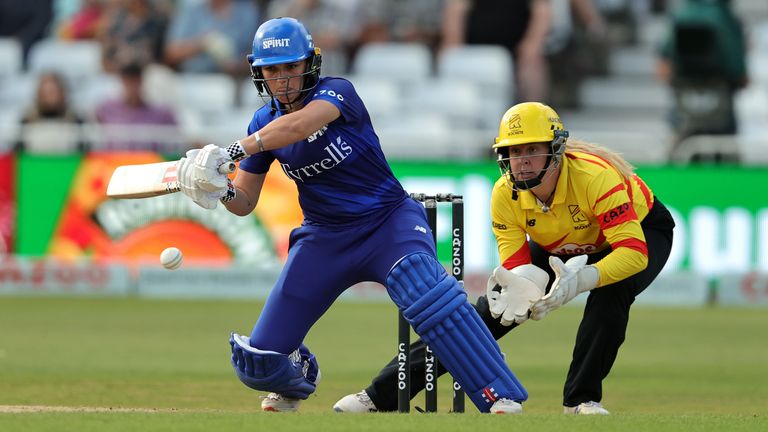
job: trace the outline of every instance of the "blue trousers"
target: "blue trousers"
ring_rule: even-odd
[[[361,281],[371,281],[383,284],[390,269],[401,258],[409,253],[426,252],[435,255],[435,246],[422,204],[407,198],[397,207],[360,224],[338,227],[304,225],[292,231],[290,238],[288,259],[276,284],[270,294],[250,336],[250,346],[287,354],[297,349],[312,326],[347,288]]]

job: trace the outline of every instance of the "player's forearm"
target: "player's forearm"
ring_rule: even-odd
[[[227,208],[228,211],[239,216],[247,216],[253,211],[258,201],[258,197],[253,199],[244,191],[235,187],[235,191],[234,198],[228,201],[222,200],[223,205]]]

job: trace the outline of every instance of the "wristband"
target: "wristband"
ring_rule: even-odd
[[[227,190],[226,194],[219,200],[223,203],[226,203],[231,201],[235,199],[237,190],[231,181],[231,180],[228,179],[227,184]]]
[[[248,156],[240,142],[241,141],[235,141],[234,143],[228,146],[226,150],[231,159],[236,162],[242,160]]]
[[[265,150],[263,142],[258,132],[258,131],[254,133],[254,137],[257,143],[259,150],[259,152],[264,152]]]

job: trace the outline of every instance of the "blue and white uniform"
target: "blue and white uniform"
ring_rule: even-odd
[[[422,251],[435,255],[434,245],[422,205],[409,198],[387,163],[365,107],[350,82],[341,78],[323,77],[304,104],[316,99],[330,102],[339,109],[341,116],[305,140],[283,148],[252,155],[240,163],[240,169],[253,173],[266,173],[274,159],[278,160],[284,173],[297,184],[300,205],[305,217],[302,225],[291,233],[288,260],[251,335],[251,346],[289,354],[299,345],[310,328],[345,289],[361,281],[374,281],[384,284],[388,272],[397,260],[410,253]],[[249,135],[281,115],[280,110],[272,111],[268,103],[256,112],[248,128]]]
[[[254,38],[253,53],[248,56],[254,81],[260,92],[269,92],[273,101],[256,112],[248,128],[248,135],[254,134],[282,115],[262,68],[305,61],[307,72],[303,74],[304,107],[316,100],[328,101],[338,109],[340,116],[301,141],[252,155],[241,161],[240,169],[253,174],[265,174],[276,159],[284,173],[296,183],[304,220],[290,235],[288,260],[249,337],[231,334],[232,364],[239,379],[253,389],[275,393],[288,398],[305,399],[316,389],[319,367],[315,358],[302,342],[309,330],[344,290],[360,281],[373,281],[385,285],[390,296],[412,326],[461,385],[475,405],[487,413],[499,398],[521,402],[527,399],[527,393],[504,361],[498,346],[455,278],[449,275],[437,260],[433,238],[422,205],[409,198],[393,174],[384,156],[367,111],[351,83],[343,78],[319,77],[320,54],[303,25],[294,19],[284,17],[267,21],[259,27]],[[239,141],[232,150],[237,155]]]

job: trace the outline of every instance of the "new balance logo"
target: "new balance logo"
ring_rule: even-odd
[[[425,234],[427,233],[427,231],[424,227],[417,225],[414,228],[414,230],[419,231]]]

